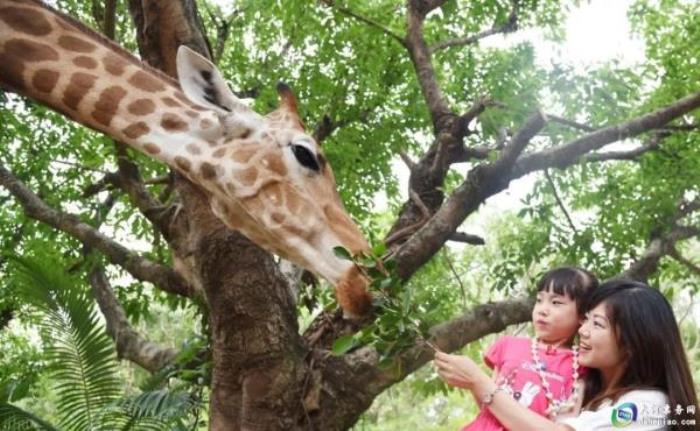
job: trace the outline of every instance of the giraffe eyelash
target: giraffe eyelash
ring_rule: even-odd
[[[307,168],[312,170],[316,172],[320,172],[319,162],[312,152],[306,147],[302,145],[295,144],[289,143],[290,146],[295,157],[300,164]]]

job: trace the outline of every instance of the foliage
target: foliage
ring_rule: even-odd
[[[91,295],[74,280],[61,271],[61,262],[44,255],[40,265],[38,259],[12,258],[18,293],[40,313],[40,331],[44,340],[46,368],[54,385],[59,426],[61,430],[108,429],[134,430],[141,429],[185,429],[185,418],[188,412],[194,408],[193,398],[187,392],[162,390],[149,391],[135,396],[123,398],[121,383],[117,376],[117,364],[113,344],[99,320]],[[54,429],[51,425],[31,413],[9,403],[19,398],[14,391],[0,402],[0,426],[8,430],[18,426],[28,427],[23,429]]]
[[[446,246],[407,283],[376,266],[375,258],[361,262],[374,276],[373,291],[379,293],[378,320],[355,335],[338,340],[334,349],[339,355],[361,345],[373,345],[383,354],[384,364],[424,334],[426,328],[453,318],[476,304],[525,293],[542,272],[553,265],[575,264],[595,270],[603,278],[619,273],[644,251],[651,235],[665,231],[679,200],[700,197],[700,130],[678,132],[664,139],[662,150],[650,152],[636,160],[583,164],[530,177],[535,186],[512,184],[514,194],[506,210],[487,206],[465,223],[463,230],[484,236],[486,246]],[[84,283],[59,271],[70,266],[79,275],[88,267],[80,242],[28,218],[4,189],[0,191],[0,246],[2,254],[60,256],[57,263],[36,265],[24,273],[0,260],[0,310],[14,310],[13,327],[0,330],[0,398],[4,414],[49,430],[30,411],[52,423],[95,424],[98,416],[124,427],[149,417],[178,426],[195,423],[193,416],[177,420],[177,412],[201,411],[211,372],[208,358],[198,361],[210,342],[189,330],[207,320],[199,307],[135,281],[115,265],[107,271],[129,319],[156,342],[176,344],[172,338],[188,338],[175,364],[152,376],[117,363]],[[252,105],[261,113],[276,107],[275,83],[285,80],[295,89],[306,126],[310,130],[325,116],[339,126],[323,143],[347,207],[373,244],[379,244],[405,201],[406,174],[399,173],[397,153],[419,156],[432,144],[432,125],[410,60],[402,46],[378,27],[405,36],[405,1],[381,0],[333,1],[379,24],[372,27],[320,2],[301,0],[243,0],[235,2],[226,46],[217,61],[233,88],[257,93]],[[493,147],[500,132],[513,133],[537,107],[594,128],[621,122],[700,89],[700,4],[685,0],[639,0],[630,8],[629,19],[646,49],[644,62],[634,65],[613,61],[579,68],[556,59],[546,66],[540,60],[542,46],[511,34],[492,43],[485,42],[433,51],[433,64],[442,92],[455,112],[465,112],[480,95],[488,95],[503,106],[486,110],[472,126],[466,145]],[[92,197],[83,192],[117,167],[113,142],[35,104],[0,92],[0,161],[50,206],[80,215],[80,219],[156,261],[171,264],[169,247],[122,193],[112,186]],[[421,429],[452,427],[474,412],[474,404],[442,385],[429,370],[421,370],[377,400],[357,429]],[[512,5],[510,0],[454,0],[431,14],[424,23],[427,44],[476,33],[507,21]],[[519,1],[518,33],[538,29],[552,44],[562,41],[566,17],[581,1]],[[665,257],[652,282],[678,303],[686,302],[699,291],[698,275],[677,260]],[[550,122],[526,151],[549,148],[582,136],[582,130]],[[136,53],[134,30],[124,2],[118,2],[116,41]],[[200,0],[198,9],[213,47],[218,41],[216,16],[226,16],[219,6]],[[92,2],[58,0],[58,8],[95,27]],[[697,382],[700,365],[696,322],[684,321],[684,334]],[[334,303],[330,290],[304,287],[311,314]],[[163,176],[167,169],[142,155],[130,154],[147,180]],[[698,263],[700,248],[696,239],[677,246],[683,255]],[[464,177],[461,165],[450,172],[442,190],[450,192]],[[22,286],[41,281],[43,288],[18,297],[18,274],[23,274]],[[468,345],[464,352],[477,360],[488,339]],[[103,217],[103,201],[116,196],[116,206]],[[645,136],[614,148],[633,148],[651,137]],[[166,193],[166,186],[158,183],[147,186],[154,195]],[[417,404],[427,420],[405,413]],[[683,122],[698,125],[700,113],[683,117]],[[385,198],[388,210],[376,211],[376,198]],[[43,336],[38,342],[29,335],[38,328]],[[518,188],[529,188],[520,203]],[[83,385],[60,385],[69,378]],[[450,413],[454,406],[462,408],[457,416]]]

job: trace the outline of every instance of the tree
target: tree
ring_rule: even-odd
[[[540,178],[521,216],[526,222],[503,243],[502,257],[493,267],[493,285],[513,293],[515,281],[548,262],[576,262],[608,276],[624,271],[637,278],[685,280],[700,273],[686,252],[698,236],[698,187],[700,175],[696,108],[700,106],[697,70],[698,5],[675,0],[659,6],[642,0],[632,8],[631,20],[647,41],[647,62],[634,69],[610,64],[583,74],[559,64],[550,71],[537,65],[533,46],[526,41],[507,48],[487,48],[481,40],[540,26],[558,40],[565,8],[558,2],[511,1],[453,2],[433,0],[337,2],[267,1],[239,2],[231,15],[223,17],[214,5],[189,1],[130,0],[128,10],[114,2],[60,2],[58,7],[140,54],[149,64],[174,76],[175,47],[184,43],[217,60],[236,90],[254,97],[259,112],[272,106],[274,80],[291,81],[304,105],[304,119],[325,147],[348,208],[364,224],[373,243],[384,241],[405,290],[421,290],[415,273],[429,270],[448,241],[466,242],[468,251],[490,240],[458,230],[489,199],[532,172]],[[297,270],[282,272],[282,263],[214,218],[201,194],[186,181],[104,137],[89,132],[25,100],[6,96],[2,106],[0,182],[4,189],[1,232],[4,251],[31,253],[50,241],[72,267],[89,279],[120,356],[154,373],[173,363],[176,351],[156,346],[131,327],[122,307],[131,305],[130,318],[146,313],[148,300],[199,305],[209,327],[210,343],[197,360],[211,359],[210,429],[345,429],[352,425],[378,394],[431,360],[431,350],[419,337],[388,356],[389,366],[379,366],[381,352],[376,345],[352,346],[340,356],[329,353],[335,339],[378,323],[344,321],[339,313],[324,312],[300,335],[297,317],[299,291],[312,292],[306,300],[326,304],[322,291],[304,287],[310,278]],[[448,352],[488,334],[528,319],[531,300],[521,297],[477,305],[459,315],[432,322],[418,306],[408,314],[430,323],[429,337]],[[399,154],[410,170],[408,201],[391,200],[396,210],[389,227],[368,211],[376,191],[397,195],[390,162]],[[107,219],[111,229],[151,243],[139,254],[97,230]],[[103,265],[111,265],[113,284],[124,271],[137,280],[114,298]],[[599,151],[609,144],[634,138],[632,149]],[[23,307],[3,295],[5,311]],[[156,290],[143,298],[141,283],[152,283]],[[397,301],[412,305],[407,294]],[[454,168],[466,163],[465,174]]]

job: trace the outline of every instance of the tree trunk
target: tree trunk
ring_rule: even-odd
[[[281,274],[272,256],[240,234],[225,227],[211,212],[205,196],[195,186],[183,179],[179,179],[177,189],[183,204],[186,230],[175,249],[183,250],[187,269],[204,291],[210,313],[213,365],[210,406],[210,430],[273,430],[294,428],[303,409],[301,404],[305,370],[304,360],[306,352],[298,332],[294,302],[285,278]],[[143,60],[176,78],[175,58],[178,45],[185,44],[209,58],[209,49],[204,37],[193,0],[131,0],[129,5],[137,30],[139,46]]]

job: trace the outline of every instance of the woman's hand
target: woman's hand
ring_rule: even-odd
[[[434,362],[436,368],[439,376],[449,385],[471,390],[476,389],[477,386],[489,385],[490,379],[479,367],[476,363],[466,356],[448,354],[441,352],[436,352]]]

